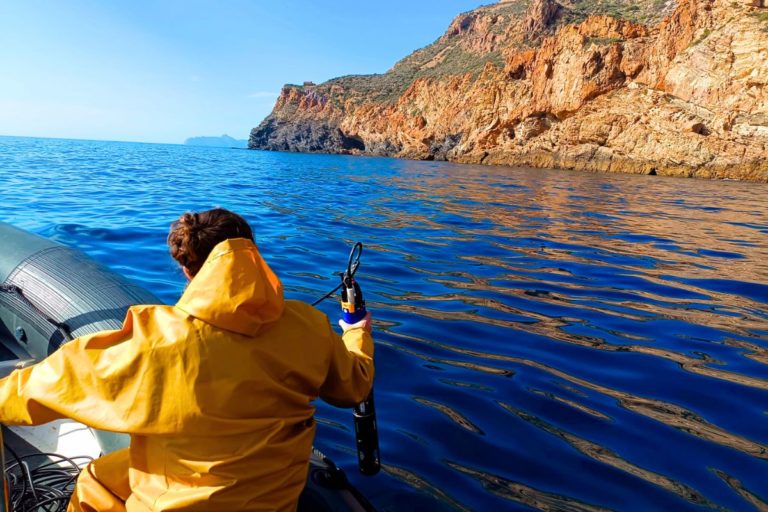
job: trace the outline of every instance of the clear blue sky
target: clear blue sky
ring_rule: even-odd
[[[5,0],[0,3],[0,135],[9,135],[180,143],[191,136],[228,134],[241,140],[268,114],[283,83],[320,82],[340,75],[385,72],[399,59],[439,38],[456,15],[494,0],[393,0],[370,2],[363,0],[234,0],[230,1],[164,0],[107,1],[103,0]]]

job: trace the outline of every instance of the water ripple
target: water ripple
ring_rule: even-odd
[[[580,502],[570,497],[549,493],[515,482],[510,481],[500,476],[463,466],[453,462],[447,462],[448,466],[479,481],[485,489],[492,493],[514,502],[520,503],[539,510],[551,511],[549,510],[576,512],[605,512],[611,510]]]

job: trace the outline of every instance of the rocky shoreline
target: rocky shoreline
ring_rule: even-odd
[[[671,2],[659,20],[651,17],[658,4],[609,0],[586,12],[590,0],[506,0],[458,16],[441,39],[405,58],[383,75],[341,77],[322,84],[285,85],[271,114],[250,133],[250,149],[355,154],[500,165],[511,165],[768,182],[768,11],[763,0],[682,0]],[[599,14],[600,9],[614,11],[611,16]],[[631,19],[618,19],[623,12]]]

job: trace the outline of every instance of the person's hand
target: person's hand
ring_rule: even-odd
[[[372,316],[370,311],[368,311],[365,317],[361,320],[353,324],[349,324],[342,319],[339,320],[339,324],[344,332],[350,329],[357,328],[362,328],[369,333],[373,332],[372,331],[372,322],[371,320]]]

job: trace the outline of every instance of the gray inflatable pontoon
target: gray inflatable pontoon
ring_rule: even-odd
[[[4,377],[14,369],[34,363],[56,350],[62,344],[81,335],[120,328],[128,307],[137,304],[160,304],[160,300],[151,293],[106,268],[81,252],[39,236],[0,222],[0,377]],[[299,503],[299,511],[373,511],[373,507],[347,480],[344,472],[318,451],[313,450],[307,483]],[[94,432],[102,453],[107,453],[128,444],[127,435],[102,432]]]

